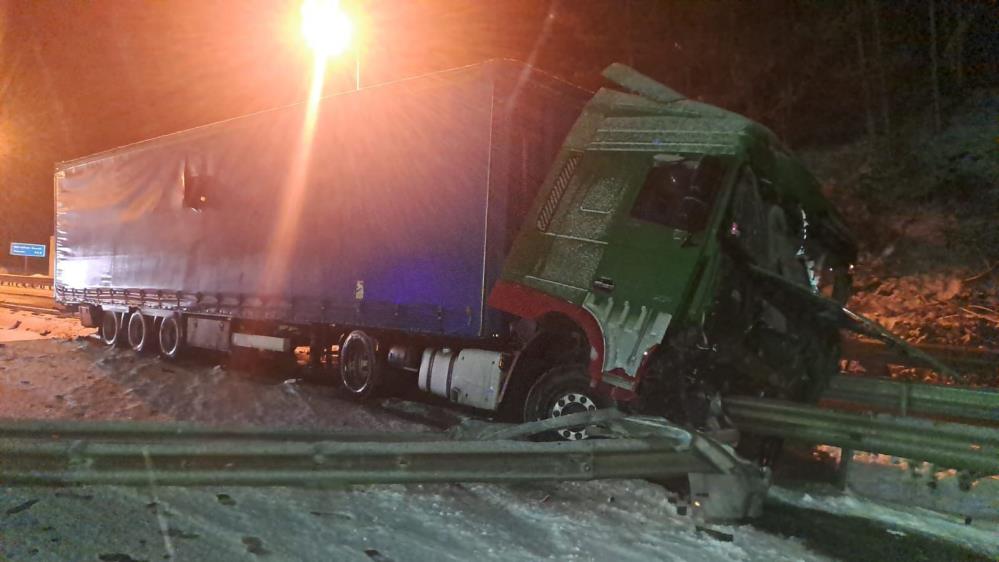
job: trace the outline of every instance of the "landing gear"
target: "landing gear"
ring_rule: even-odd
[[[585,366],[580,364],[557,366],[547,371],[537,380],[528,393],[524,408],[524,421],[533,421],[616,406],[614,401],[590,387],[590,380]],[[565,440],[581,440],[589,437],[586,428],[581,426],[558,430],[553,436]]]
[[[359,400],[368,399],[376,393],[384,377],[384,362],[379,354],[377,341],[363,331],[355,330],[346,337],[340,348],[340,378],[344,388],[352,398]]]

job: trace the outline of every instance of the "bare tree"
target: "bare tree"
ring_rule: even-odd
[[[889,95],[885,71],[884,56],[882,45],[880,5],[877,0],[867,0],[872,19],[873,25],[874,55],[874,66],[878,79],[880,106],[883,128],[886,141],[885,147],[889,157],[892,152],[892,126],[889,105]]]
[[[937,33],[935,0],[929,0],[928,4],[929,8],[930,44],[931,71],[934,131],[939,131],[941,127],[940,92],[938,70],[937,41]]]
[[[855,13],[854,31],[858,57],[859,73],[864,101],[866,130],[869,141],[869,145],[873,148],[877,135],[877,131],[873,105],[867,58],[865,51],[865,46],[863,32],[863,13],[859,6]]]
[[[967,5],[961,1],[954,5],[956,11],[955,18],[956,22],[954,28],[949,37],[943,51],[942,56],[959,89],[963,88],[964,82],[964,74],[963,59],[965,38],[979,6],[973,4]]]

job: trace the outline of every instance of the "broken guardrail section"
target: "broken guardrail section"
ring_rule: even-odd
[[[738,457],[729,446],[710,436],[674,425],[661,418],[628,415],[612,409],[516,425],[468,421],[446,433],[333,432],[297,429],[253,428],[212,428],[180,423],[14,421],[0,423],[0,485],[74,485],[188,486],[213,485],[340,487],[355,484],[456,482],[504,482],[638,478],[660,480],[688,475],[693,516],[704,521],[735,520],[760,515],[769,482],[769,471]],[[942,467],[964,469],[980,475],[999,474],[999,428],[879,414],[838,412],[813,406],[759,398],[727,397],[724,411],[740,431],[789,438],[928,461]],[[917,385],[907,393],[909,412],[950,413],[972,401],[989,410],[994,405],[995,393],[947,388],[921,388]],[[832,395],[855,383],[849,402],[879,404],[896,382],[852,382],[833,385]],[[584,426],[594,438],[581,441],[530,441],[559,429]],[[865,391],[863,384],[888,391]],[[983,422],[981,411],[971,414]]]
[[[675,426],[660,418],[627,416],[619,411],[583,412],[524,425],[466,424],[446,434],[427,433],[324,432],[301,430],[203,428],[185,424],[158,424],[127,422],[99,422],[95,423],[32,421],[0,423],[0,485],[74,485],[188,486],[215,485],[338,487],[354,484],[460,482],[503,482],[629,478],[665,479],[690,474],[694,516],[704,520],[736,520],[760,515],[770,473],[736,456],[731,448],[706,436]],[[591,427],[601,437],[579,441],[533,442],[525,439],[559,429],[581,425]]]

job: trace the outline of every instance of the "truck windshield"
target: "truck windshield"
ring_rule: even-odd
[[[630,214],[635,218],[690,232],[698,232],[705,229],[724,171],[720,158],[709,156],[694,159],[686,159],[654,166],[649,172]]]

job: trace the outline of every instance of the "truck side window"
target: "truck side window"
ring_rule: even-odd
[[[760,194],[757,176],[748,165],[741,170],[733,193],[731,217],[734,227],[733,231],[738,233],[739,243],[748,254],[761,263],[767,263],[769,252],[769,238],[766,206]]]
[[[631,211],[631,217],[690,232],[699,232],[706,228],[724,170],[717,158],[708,156],[698,159],[686,159],[654,166],[650,171]]]

